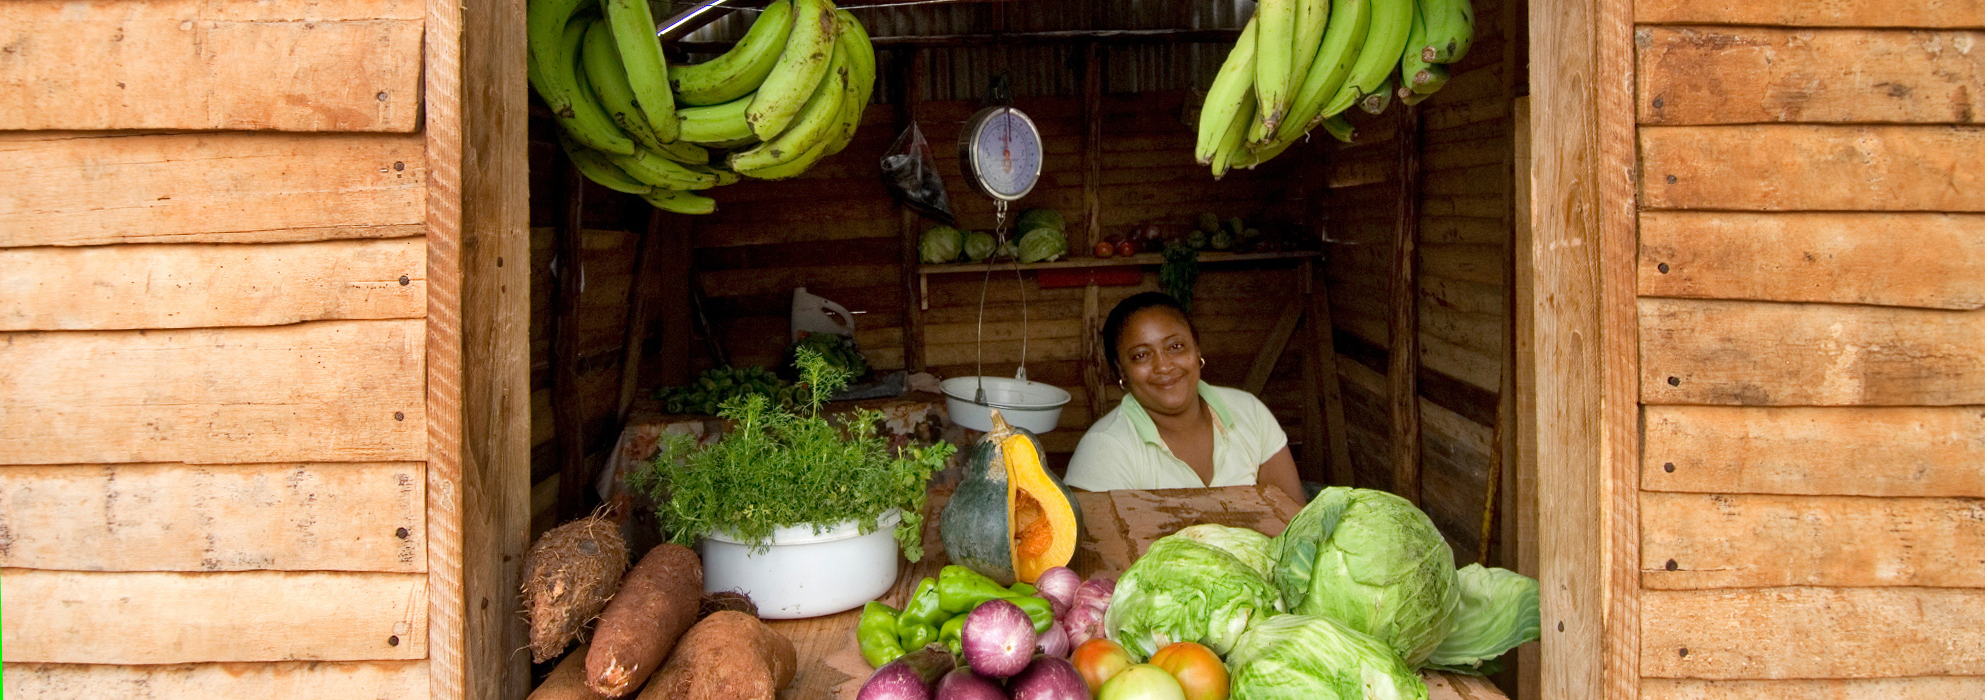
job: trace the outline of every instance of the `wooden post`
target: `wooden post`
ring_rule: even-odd
[[[906,204],[897,202],[900,224],[903,311],[904,315],[903,342],[905,368],[912,372],[924,372],[922,305],[923,298],[919,270],[921,264],[919,244],[921,218],[917,212]],[[897,122],[899,132],[915,123],[916,105],[920,100],[916,90],[922,84],[927,67],[927,57],[921,49],[910,48],[908,60],[898,61],[899,90],[898,95],[899,112]]]
[[[1084,210],[1083,219],[1085,232],[1079,247],[1072,246],[1072,253],[1085,256],[1103,236],[1100,230],[1101,144],[1103,138],[1101,97],[1103,81],[1101,71],[1102,55],[1099,44],[1091,41],[1084,46],[1083,113],[1085,122],[1083,194]]]
[[[583,244],[582,235],[585,179],[569,161],[561,159],[560,164],[564,165],[564,217],[554,235],[555,284],[551,326],[552,404],[560,478],[559,503],[556,512],[560,522],[584,515],[584,486],[590,479],[586,471],[584,421],[578,410],[582,400],[579,371],[579,328]]]
[[[1293,297],[1286,303],[1280,316],[1256,355],[1241,388],[1252,394],[1259,394],[1265,386],[1268,380],[1305,310],[1305,300],[1301,295]]]
[[[662,210],[656,209],[651,212],[647,229],[637,242],[636,261],[628,294],[619,398],[617,404],[616,425],[624,424],[632,402],[639,388],[639,374],[649,323],[653,310],[647,290],[648,282],[654,278],[663,244],[660,238],[663,234],[665,221],[671,219]]]
[[[1354,477],[1349,451],[1347,427],[1343,409],[1342,389],[1337,369],[1337,357],[1334,347],[1334,327],[1329,298],[1327,265],[1318,263],[1310,274],[1308,323],[1310,336],[1306,349],[1306,394],[1313,392],[1320,396],[1324,436],[1328,442],[1327,485],[1353,485]],[[1324,470],[1310,459],[1305,459],[1311,472],[1322,478]],[[1313,449],[1314,461],[1321,461],[1324,454],[1321,449]]]
[[[1400,191],[1397,209],[1395,244],[1393,255],[1392,313],[1390,327],[1390,360],[1388,366],[1392,447],[1392,491],[1417,505],[1421,502],[1419,461],[1421,443],[1417,384],[1418,350],[1416,246],[1420,189],[1419,155],[1419,107],[1412,104],[1401,109],[1397,132]]]
[[[1108,378],[1104,368],[1108,365],[1101,339],[1101,328],[1104,322],[1104,313],[1100,308],[1100,288],[1093,280],[1086,285],[1084,295],[1082,343],[1083,351],[1083,378],[1091,420],[1099,419],[1106,410],[1107,403],[1105,395]]]

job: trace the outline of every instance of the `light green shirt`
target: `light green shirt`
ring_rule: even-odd
[[[1064,481],[1068,486],[1089,490],[1193,488],[1255,484],[1260,466],[1287,445],[1287,435],[1261,400],[1243,390],[1213,386],[1201,380],[1197,391],[1214,413],[1213,478],[1204,484],[1190,466],[1174,454],[1158,433],[1155,424],[1133,395],[1125,394],[1120,405],[1095,422],[1078,443]]]

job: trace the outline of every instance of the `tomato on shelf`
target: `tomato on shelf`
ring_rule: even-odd
[[[1185,700],[1226,700],[1229,694],[1229,676],[1223,661],[1208,647],[1192,642],[1178,642],[1160,649],[1150,658],[1149,663],[1163,669],[1177,680],[1185,692]]]

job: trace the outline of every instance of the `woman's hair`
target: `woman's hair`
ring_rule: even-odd
[[[1113,372],[1121,376],[1117,354],[1119,337],[1128,318],[1142,310],[1160,307],[1170,309],[1184,319],[1196,343],[1198,339],[1197,330],[1190,316],[1175,298],[1167,294],[1156,291],[1139,293],[1125,299],[1114,307],[1107,317],[1101,332],[1106,358]]]

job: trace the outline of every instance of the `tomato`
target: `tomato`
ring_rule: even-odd
[[[1111,678],[1097,693],[1096,700],[1186,700],[1186,695],[1177,680],[1160,668],[1149,664],[1137,664],[1128,667]]]
[[[1177,680],[1183,688],[1186,700],[1225,700],[1229,694],[1229,676],[1224,663],[1211,649],[1193,642],[1178,642],[1162,648],[1151,657],[1149,663],[1164,670]]]
[[[1098,692],[1104,683],[1119,672],[1131,665],[1131,658],[1126,649],[1111,640],[1099,637],[1088,641],[1076,648],[1070,655],[1070,660],[1084,679],[1092,693]]]
[[[1118,244],[1117,249],[1118,255],[1125,256],[1135,255],[1141,250],[1138,242],[1134,240],[1124,240]]]
[[[1093,250],[1095,257],[1102,258],[1114,257],[1116,246],[1107,241],[1098,241],[1095,245]]]

